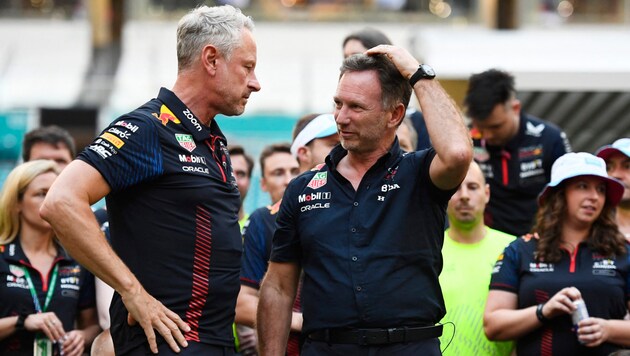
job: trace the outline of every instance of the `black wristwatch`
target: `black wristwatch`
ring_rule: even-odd
[[[414,87],[414,86],[419,80],[424,79],[434,79],[436,75],[435,74],[435,70],[434,72],[433,68],[426,64],[420,64],[418,70],[410,77],[409,82],[412,88]]]
[[[15,329],[16,331],[20,331],[25,330],[24,323],[29,314],[25,313],[20,313],[18,316],[18,318],[15,325]]]

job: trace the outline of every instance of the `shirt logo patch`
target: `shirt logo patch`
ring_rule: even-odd
[[[549,263],[545,263],[539,262],[541,263],[531,263],[529,264],[529,268],[530,272],[553,272],[554,270],[554,264]]]
[[[120,139],[120,138],[113,134],[108,132],[104,132],[100,137],[108,141],[113,144],[116,148],[120,149],[123,146],[125,142]]]
[[[488,160],[489,160],[490,156],[488,152],[485,148],[481,147],[474,147],[473,151],[474,159],[475,161],[480,162],[484,162]]]
[[[321,188],[322,186],[326,185],[327,181],[327,172],[317,172],[308,184],[307,186],[310,188],[315,189]]]
[[[196,145],[191,134],[175,134],[175,138],[176,138],[180,146],[187,150],[191,153],[196,147]]]
[[[303,194],[299,195],[298,198],[298,202],[300,203],[313,201],[318,200],[327,200],[331,198],[331,192],[315,192],[317,193]]]
[[[535,125],[528,121],[526,125],[526,130],[525,134],[528,135],[536,137],[540,137],[545,127],[546,126],[542,123],[538,125]]]
[[[161,122],[163,126],[166,126],[169,121],[171,121],[176,124],[180,124],[181,122],[174,114],[170,109],[163,104],[160,108],[160,112],[159,117],[156,113],[152,113],[153,116],[157,118]]]
[[[21,267],[14,265],[9,265],[9,269],[11,273],[12,274],[17,277],[22,277],[25,275],[24,271]]]

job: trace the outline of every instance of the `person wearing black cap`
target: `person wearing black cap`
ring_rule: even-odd
[[[511,243],[499,257],[493,271],[484,317],[484,331],[490,340],[517,340],[516,352],[520,355],[607,355],[630,344],[630,320],[623,320],[630,305],[630,263],[626,244],[614,221],[614,209],[622,197],[623,187],[618,181],[607,176],[604,160],[587,152],[563,154],[552,166],[551,179],[538,198],[539,208],[532,234]]]

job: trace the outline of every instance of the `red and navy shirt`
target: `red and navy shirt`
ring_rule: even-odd
[[[46,311],[55,313],[62,323],[65,331],[75,330],[75,324],[78,314],[83,310],[96,307],[95,302],[94,276],[75,261],[59,246],[57,256],[49,271],[43,271],[43,275],[31,265],[21,246],[18,238],[17,242],[10,243],[6,245],[0,245],[0,318],[18,315],[22,313],[31,314],[36,313],[35,306],[27,280],[25,276],[24,268],[28,270],[30,276],[37,294],[40,306],[44,308],[46,296],[52,283],[53,267],[58,264],[57,278],[54,284],[53,293]],[[0,355],[33,355],[33,346],[35,333],[23,330],[13,333],[4,339],[0,340]]]
[[[187,340],[229,347],[234,345],[231,325],[233,321],[236,298],[239,291],[239,276],[242,245],[238,222],[240,199],[228,154],[226,140],[214,119],[208,128],[169,90],[162,88],[157,97],[134,111],[115,120],[79,157],[99,171],[112,189],[106,200],[112,246],[148,292],[181,317],[192,329],[185,336]],[[118,354],[147,342],[144,333],[139,325],[131,327],[127,324],[127,312],[119,295],[115,294],[110,311],[112,322],[111,330]]]
[[[442,252],[446,204],[456,189],[445,191],[436,187],[430,179],[429,168],[436,152],[432,149],[403,154],[396,139],[390,150],[377,161],[365,174],[356,191],[350,182],[338,172],[337,165],[348,152],[339,145],[333,149],[321,168],[304,173],[294,179],[286,189],[277,220],[277,230],[274,234],[271,261],[299,263],[303,270],[302,304],[304,317],[303,334],[329,328],[380,328],[435,324],[445,315],[445,309],[438,278],[442,268]]]
[[[492,275],[490,289],[507,291],[518,295],[518,309],[530,307],[547,301],[563,288],[573,286],[579,290],[584,300],[590,316],[606,319],[623,319],[627,312],[627,303],[630,299],[630,265],[627,254],[615,257],[608,257],[590,249],[586,243],[580,243],[573,253],[563,249],[561,261],[554,263],[537,262],[534,257],[538,240],[517,239],[507,247],[496,263]],[[542,327],[517,340],[517,354],[524,355],[607,355],[622,347],[608,343],[593,348],[584,346],[579,343],[572,324],[571,316],[567,314],[553,318]]]
[[[477,130],[471,130],[474,147],[474,157],[482,170],[492,193],[484,215],[485,224],[493,228],[516,236],[520,236],[530,232],[537,209],[537,196],[550,180],[551,166],[556,159],[571,150],[569,142],[564,132],[554,125],[529,115],[521,114],[518,134],[503,147],[487,145]]]

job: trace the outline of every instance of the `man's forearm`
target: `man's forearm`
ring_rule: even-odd
[[[459,158],[462,151],[472,150],[472,142],[462,116],[451,97],[447,94],[441,85],[435,80],[421,80],[413,87],[421,107],[431,142],[438,155],[446,161]]]
[[[292,314],[291,307],[293,303],[293,298],[282,294],[276,289],[272,287],[267,287],[263,284],[260,293],[257,316],[257,329],[260,353],[264,356],[269,355],[284,355],[291,325]]]

